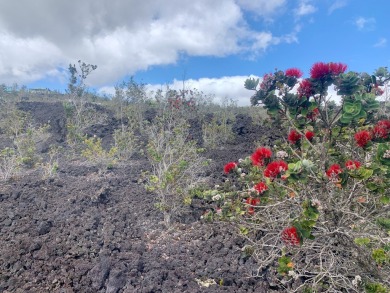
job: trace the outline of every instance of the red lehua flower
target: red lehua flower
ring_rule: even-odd
[[[348,66],[342,63],[334,63],[330,62],[329,65],[329,67],[331,74],[336,75],[338,75],[345,72]]]
[[[356,161],[348,160],[345,164],[345,165],[348,170],[352,170],[359,169],[361,165],[362,164],[358,161]]]
[[[290,68],[285,71],[285,75],[289,77],[292,77],[299,78],[303,76],[303,72],[300,70],[296,68]]]
[[[307,131],[305,134],[305,137],[310,141],[314,138],[315,134],[315,133],[311,131]]]
[[[390,120],[382,120],[378,122],[377,125],[386,129],[389,131],[390,131]]]
[[[294,130],[291,130],[288,136],[288,141],[292,144],[297,144],[300,140],[302,136],[297,131],[293,129]]]
[[[362,130],[362,131],[356,133],[354,136],[356,142],[359,147],[365,147],[372,138],[370,132],[366,130]]]
[[[264,160],[269,158],[272,156],[272,152],[270,149],[263,147],[257,149],[256,150],[251,156],[251,158],[253,165],[258,166],[263,166],[264,164]]]
[[[378,125],[375,125],[372,131],[372,134],[373,138],[383,138],[383,139],[387,138],[388,134],[388,133],[387,129]]]
[[[333,178],[338,177],[338,174],[342,173],[342,170],[339,164],[334,164],[329,167],[330,168],[326,171],[326,175],[330,178]]]
[[[290,227],[286,228],[282,231],[281,238],[285,245],[289,245],[298,246],[300,245],[300,238],[299,238],[297,229],[294,227]]]
[[[387,138],[390,133],[390,120],[380,120],[375,126],[372,132],[374,138]]]
[[[314,90],[313,90],[311,82],[309,80],[305,79],[306,80],[301,81],[297,90],[298,95],[300,98],[305,97],[307,98],[313,95],[314,94]]]
[[[246,203],[251,206],[248,207],[248,213],[252,215],[254,214],[254,206],[256,206],[260,203],[260,199],[256,198],[253,198],[249,197],[248,199],[247,197]]]
[[[224,167],[224,173],[226,174],[231,173],[229,172],[237,167],[237,164],[234,162],[231,162],[227,163]]]
[[[310,71],[311,77],[311,78],[315,79],[319,79],[323,78],[327,76],[331,73],[329,65],[327,63],[319,62],[313,65]]]
[[[286,162],[282,161],[274,161],[267,165],[267,166],[263,173],[265,177],[271,178],[275,178],[282,172],[286,172],[284,171],[288,170],[288,165]]]
[[[268,186],[263,182],[261,182],[257,184],[254,187],[254,188],[258,193],[262,193],[266,191],[268,188]]]

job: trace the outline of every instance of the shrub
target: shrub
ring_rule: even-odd
[[[50,126],[48,125],[44,125],[39,127],[35,127],[30,124],[25,131],[14,138],[14,143],[16,146],[17,151],[22,165],[28,168],[34,168],[42,159],[40,155],[38,155],[37,149],[37,145],[43,142],[48,139],[49,135],[48,130]]]
[[[237,113],[237,108],[236,104],[232,101],[224,99],[221,106],[215,108],[212,114],[213,116],[211,121],[203,121],[202,127],[204,146],[208,148],[215,148],[223,145],[229,142],[234,138],[234,134],[232,130],[232,126],[234,122],[235,118],[235,114]]]
[[[85,148],[82,152],[82,156],[83,156],[90,162],[96,164],[99,170],[99,174],[105,173],[108,169],[113,167],[117,163],[116,159],[117,147],[112,147],[108,152],[103,148],[101,144],[102,140],[94,136],[95,137],[85,138],[84,143]]]
[[[51,146],[49,152],[49,156],[47,161],[43,163],[39,164],[42,170],[43,179],[52,178],[56,176],[57,174],[58,169],[59,165],[59,158],[58,160],[59,153],[61,149],[60,147]]]
[[[134,129],[130,126],[132,125],[128,126],[122,125],[121,128],[115,130],[113,135],[115,142],[115,147],[117,151],[117,155],[119,159],[123,160],[127,160],[131,158],[139,149],[139,144],[140,142],[136,135]]]
[[[232,177],[222,188],[205,193],[215,202],[214,215],[206,215],[212,218],[216,216],[237,222],[240,228],[255,249],[253,255],[258,260],[259,272],[266,269],[280,273],[276,280],[281,286],[295,292],[304,290],[361,291],[366,284],[375,284],[376,288],[385,288],[390,285],[388,277],[390,270],[388,263],[390,238],[386,229],[390,199],[388,192],[390,180],[390,140],[387,130],[387,122],[378,122],[380,129],[373,127],[378,118],[379,103],[376,99],[375,87],[381,85],[373,75],[368,82],[363,74],[345,73],[346,65],[339,63],[316,63],[311,69],[311,78],[299,81],[298,72],[288,71],[288,75],[281,71],[265,75],[262,81],[250,79],[245,83],[247,88],[256,91],[251,100],[253,104],[262,103],[272,119],[282,122],[287,130],[284,142],[279,142],[271,149],[263,148],[256,150],[252,156],[238,162],[228,173]],[[332,84],[336,85],[336,89],[342,97],[340,106],[334,105],[327,97],[327,88]],[[365,277],[363,282],[357,282],[361,275]],[[292,89],[299,83],[296,94]],[[263,188],[256,187],[261,181]],[[314,134],[307,136],[308,131]]]
[[[188,139],[188,126],[185,120],[179,116],[177,116],[175,111],[165,111],[162,115],[157,117],[154,123],[147,126],[146,131],[148,138],[147,152],[148,158],[152,166],[152,171],[147,176],[147,183],[146,187],[148,191],[155,192],[157,197],[157,207],[163,212],[165,225],[169,227],[173,218],[183,214],[185,205],[191,203],[190,190],[194,188],[202,181],[201,174],[204,167],[205,161],[201,156],[195,142]]]
[[[6,148],[0,151],[0,179],[4,181],[6,181],[10,178],[15,175],[20,166],[20,162],[18,157],[14,150],[10,148]]]

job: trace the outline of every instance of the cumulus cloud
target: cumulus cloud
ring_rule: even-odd
[[[227,0],[200,0],[194,1],[168,0],[85,0],[81,1],[75,0],[19,0],[17,1],[3,1],[0,13],[0,66],[0,79],[25,83],[51,76],[61,76],[61,71],[55,68],[66,68],[69,63],[75,63],[80,59],[87,63],[98,65],[98,70],[87,79],[90,85],[101,86],[116,82],[124,76],[134,74],[140,70],[144,70],[154,65],[175,64],[181,56],[223,56],[248,52],[262,52],[269,46],[293,40],[295,36],[274,36],[272,32],[252,29],[244,20],[243,9],[255,10],[262,15],[270,15],[284,4],[286,0],[269,1]]]
[[[0,50],[3,54],[0,54],[0,76],[2,81],[9,84],[15,82],[15,80],[31,81],[49,77],[57,76],[58,78],[62,73],[56,69],[57,61],[61,56],[61,52],[58,47],[49,42],[42,37],[24,38],[17,37],[6,32],[0,31]]]
[[[246,106],[250,105],[250,98],[253,92],[244,88],[245,80],[250,76],[226,76],[219,78],[210,78],[190,79],[184,80],[184,89],[196,89],[202,92],[206,95],[213,95],[215,103],[221,102],[221,100],[226,98],[230,100],[236,101],[238,106]],[[151,84],[145,85],[149,94],[158,90],[164,90],[168,89],[183,90],[183,81],[175,80],[168,84]],[[97,91],[102,94],[114,95],[115,91],[114,87],[102,87]],[[256,78],[256,76],[251,76]]]

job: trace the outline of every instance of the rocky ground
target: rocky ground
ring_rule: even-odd
[[[274,292],[277,288],[273,287],[269,274],[259,278],[250,277],[257,267],[253,259],[244,258],[241,250],[245,242],[228,223],[208,223],[201,220],[201,216],[209,207],[206,202],[196,199],[183,217],[168,230],[162,223],[162,215],[154,206],[154,194],[146,192],[139,179],[141,171],[149,168],[147,158],[139,156],[129,163],[119,164],[103,176],[98,174],[96,167],[86,165],[76,161],[61,161],[58,176],[53,179],[42,179],[37,171],[31,171],[0,185],[0,292],[168,292]],[[270,134],[268,129],[252,125],[249,117],[240,115],[232,127],[236,136],[235,141],[220,148],[208,151],[205,156],[212,159],[212,165],[206,175],[215,183],[223,178],[222,167],[225,163],[250,154],[254,147],[254,141],[261,137],[267,137],[271,142],[276,134]],[[50,144],[65,144],[66,118],[61,104],[22,102],[19,108],[30,113],[37,123],[49,123],[52,129]],[[108,141],[116,122],[113,117],[104,125],[95,125],[90,129]],[[47,151],[47,147],[42,146],[41,152]],[[200,133],[195,128],[193,133]]]

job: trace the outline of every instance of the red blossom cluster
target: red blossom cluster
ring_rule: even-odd
[[[345,164],[345,167],[349,170],[355,170],[360,168],[361,164],[359,161],[348,160]]]
[[[328,63],[318,62],[313,65],[310,71],[310,74],[312,79],[319,79],[324,78],[331,75],[338,75],[341,73],[345,72],[346,68],[347,70],[347,65],[340,63],[331,63],[333,62]]]
[[[263,182],[261,182],[257,184],[254,187],[254,188],[257,192],[261,194],[262,193],[266,191],[267,189],[268,191],[268,186]]]
[[[372,134],[373,138],[384,139],[388,138],[388,137],[390,133],[390,120],[381,120],[375,125],[372,131]]]
[[[284,229],[281,234],[281,238],[285,245],[299,246],[300,244],[300,240],[297,229],[293,226]]]
[[[305,79],[299,83],[299,87],[298,87],[297,91],[299,98],[305,97],[308,98],[314,94],[314,90],[312,84],[309,80]]]
[[[281,161],[274,161],[267,165],[267,166],[263,173],[265,177],[270,178],[275,178],[280,174],[288,170],[288,165],[285,161],[279,160]]]
[[[347,68],[347,65],[342,63],[335,63],[332,62],[328,63],[331,74],[336,75],[338,75],[345,72]]]
[[[256,198],[255,198],[250,197],[246,199],[246,203],[249,205],[248,209],[248,213],[251,215],[253,215],[255,210],[254,211],[254,207],[258,205],[260,203],[260,199]]]
[[[334,164],[330,166],[326,172],[326,174],[330,179],[337,178],[338,178],[338,175],[343,172],[340,165],[338,164]]]
[[[306,131],[305,136],[307,140],[312,141],[313,137],[314,139],[315,133],[311,131],[310,131]]]
[[[251,156],[251,158],[253,165],[258,166],[264,166],[266,162],[267,159],[271,158],[272,154],[272,152],[270,149],[263,147],[257,149],[256,150]]]
[[[302,135],[297,132],[297,131],[293,129],[294,130],[291,130],[288,136],[288,140],[290,143],[295,145],[296,144],[301,140]]]
[[[365,147],[372,138],[371,134],[370,132],[366,130],[362,130],[362,131],[357,132],[354,136],[356,143],[359,147]]]
[[[231,162],[227,163],[224,167],[224,173],[226,174],[231,173],[229,172],[237,167],[237,164],[234,162]]]
[[[290,68],[285,71],[285,75],[288,77],[290,77],[299,78],[303,76],[303,72],[297,68]]]

